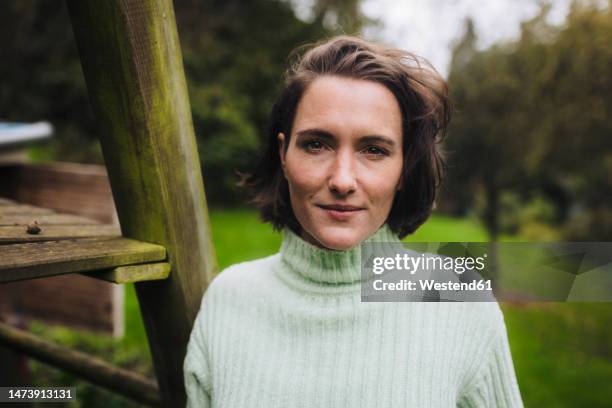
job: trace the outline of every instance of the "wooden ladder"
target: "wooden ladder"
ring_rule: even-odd
[[[62,228],[59,222],[51,222],[43,238],[25,232],[22,225],[14,225],[14,232],[6,228],[0,238],[0,283],[60,274],[81,273],[118,283],[134,282],[146,330],[157,379],[157,383],[82,353],[53,344],[7,325],[0,323],[0,343],[77,374],[90,381],[149,405],[185,406],[182,366],[188,340],[205,288],[217,268],[197,147],[194,132],[172,0],[67,0],[68,7],[93,110],[97,120],[100,140],[121,227],[120,231],[82,221],[73,228]],[[4,200],[0,205],[0,218],[3,208],[28,213],[45,209],[27,208]],[[66,216],[48,213],[49,219]]]

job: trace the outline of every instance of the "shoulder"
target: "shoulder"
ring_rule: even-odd
[[[507,331],[504,316],[499,304],[496,302],[475,302],[473,303],[467,303],[470,323],[466,327],[465,335],[469,342],[470,355],[474,356],[474,361],[480,361],[482,366],[490,357],[491,353],[499,353],[499,348],[504,342],[507,343]]]
[[[200,320],[212,321],[214,316],[233,307],[236,303],[236,299],[240,299],[244,300],[247,296],[255,296],[258,287],[264,287],[270,279],[274,265],[278,262],[279,254],[275,254],[270,256],[250,261],[235,264],[228,267],[215,276],[209,284],[201,300],[197,319]]]
[[[497,301],[493,300],[494,301],[472,302],[465,302],[464,304],[468,311],[471,315],[479,320],[483,325],[488,326],[497,326],[503,322],[503,314],[499,304]]]
[[[473,327],[480,336],[492,338],[505,331],[505,327],[504,316],[500,307],[496,301],[489,301],[485,302],[468,302],[464,303],[466,310],[466,314],[473,323]]]
[[[230,266],[221,271],[211,282],[205,293],[204,298],[211,297],[254,288],[265,284],[271,279],[273,270],[280,259],[279,253],[262,258],[239,263]]]
[[[429,303],[421,304],[425,312],[423,319],[437,322],[441,329],[453,334],[457,339],[462,339],[465,354],[479,354],[483,351],[490,348],[495,339],[506,332],[504,316],[498,302],[451,302]]]

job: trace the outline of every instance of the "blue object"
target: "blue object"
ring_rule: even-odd
[[[53,133],[53,127],[49,122],[41,121],[42,122],[28,123],[0,122],[0,149],[20,144],[49,138]]]

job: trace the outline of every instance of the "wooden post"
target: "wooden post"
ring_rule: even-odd
[[[165,246],[172,271],[168,280],[137,283],[136,288],[148,336],[163,403],[167,406],[185,406],[182,366],[189,335],[206,285],[217,268],[204,191],[172,1],[168,0],[67,0],[68,6],[92,105],[98,124],[99,135],[122,230],[124,236]]]

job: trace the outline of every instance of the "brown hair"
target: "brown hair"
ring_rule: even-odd
[[[302,49],[298,47],[290,56],[291,62],[285,76],[284,87],[272,109],[267,138],[267,146],[254,173],[243,176],[240,185],[253,188],[255,194],[253,201],[259,209],[262,220],[273,224],[274,228],[280,230],[286,225],[299,234],[301,228],[291,209],[288,185],[281,168],[277,135],[282,132],[286,137],[285,149],[288,145],[298,104],[307,87],[317,78],[326,75],[334,75],[377,82],[383,85],[393,93],[399,103],[403,120],[403,164],[401,189],[396,193],[392,207],[386,222],[400,239],[415,231],[430,215],[445,166],[440,145],[450,118],[450,106],[446,82],[428,62],[413,54],[350,36],[339,36],[306,47],[306,52],[301,55]]]

